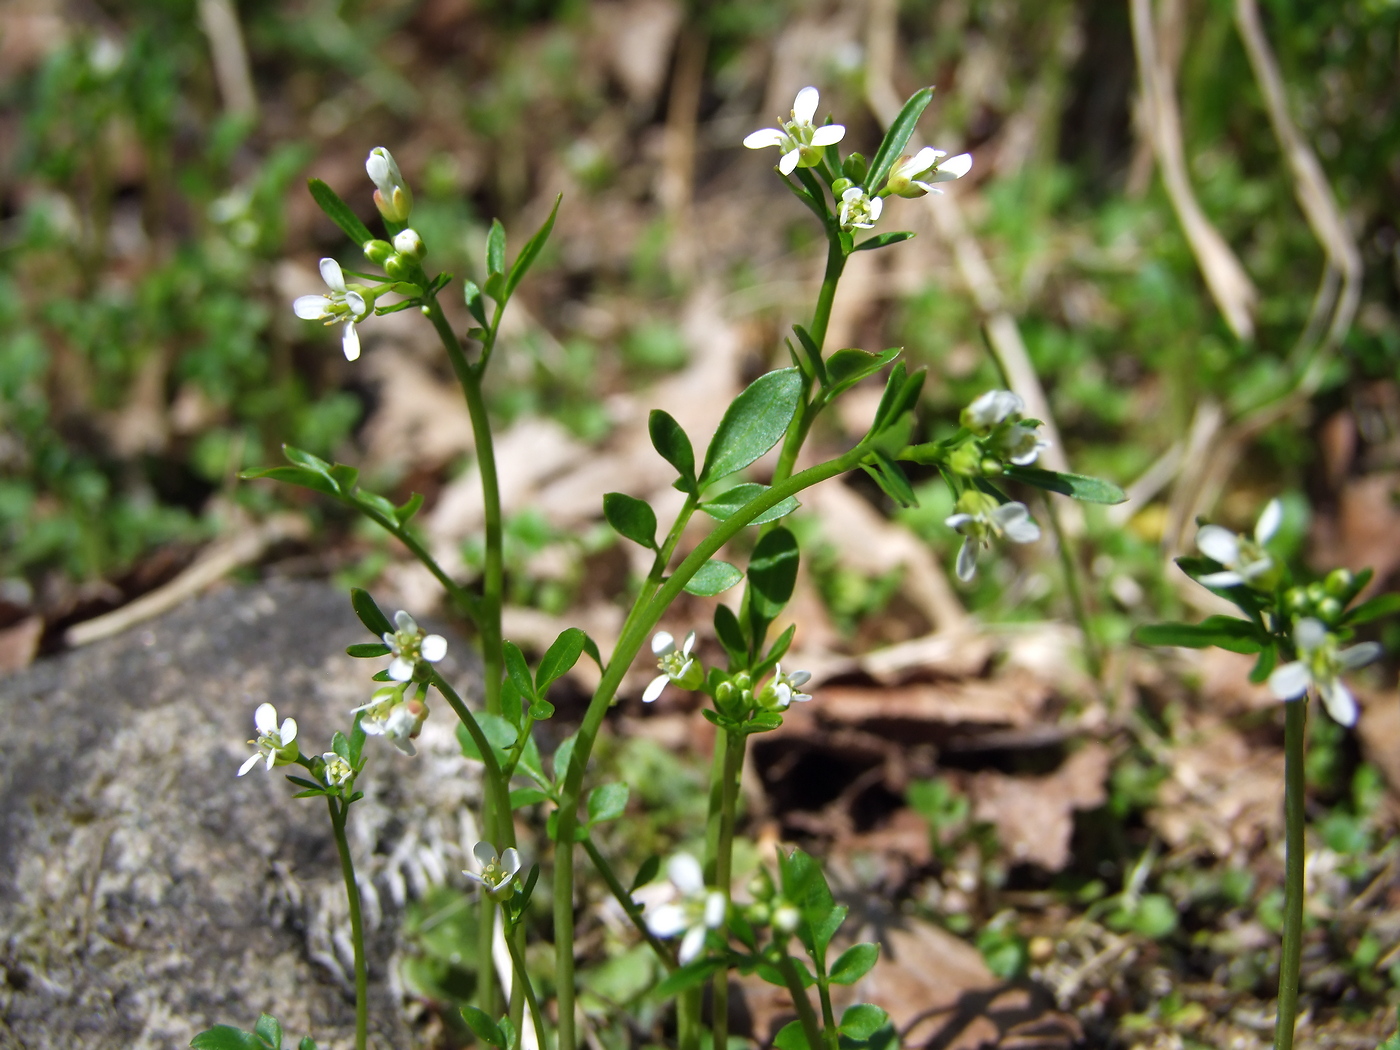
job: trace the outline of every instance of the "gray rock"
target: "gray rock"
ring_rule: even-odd
[[[303,752],[327,750],[333,729],[349,730],[349,708],[367,700],[379,662],[352,660],[344,646],[369,639],[343,592],[322,583],[284,581],[220,590],[122,637],[43,661],[0,685],[0,1041],[0,1047],[34,1050],[184,1047],[195,1032],[220,1021],[249,1028],[262,1010],[280,1017],[292,1042],[310,1032],[326,1047],[348,1045],[354,1030],[348,919],[336,853],[323,799],[295,800],[280,770],[233,775],[249,750],[253,709],[264,700],[297,719]],[[417,758],[402,756],[383,740],[369,740],[370,762],[359,784],[368,796],[351,810],[350,833],[371,927],[372,1046],[413,1045],[395,975],[399,946],[395,913],[406,899],[445,879],[455,879],[477,834],[472,817],[480,795],[476,770],[460,756],[450,710],[439,704],[424,729]],[[454,641],[447,670],[471,701],[479,676],[467,670],[467,644]]]

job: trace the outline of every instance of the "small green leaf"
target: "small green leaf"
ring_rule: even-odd
[[[729,405],[709,445],[700,480],[700,487],[742,469],[761,457],[781,439],[796,411],[802,394],[803,381],[798,368],[776,370],[759,377]]]
[[[394,509],[393,516],[401,527],[408,524],[421,508],[424,502],[423,494],[414,492],[406,502]]]
[[[868,1040],[889,1022],[889,1015],[881,1008],[872,1004],[864,1003],[850,1006],[843,1012],[839,1025],[840,1034],[859,1041]]]
[[[828,385],[825,393],[828,400],[880,370],[898,357],[902,349],[895,347],[876,354],[854,348],[846,348],[836,351],[827,362]]]
[[[828,381],[827,365],[823,360],[820,349],[816,344],[808,331],[801,324],[795,324],[793,328],[819,383],[824,386]]]
[[[900,231],[879,234],[866,239],[854,247],[853,251],[875,250],[911,239],[917,235],[910,231]]]
[[[713,619],[716,635],[729,656],[733,670],[741,667],[747,662],[748,650],[748,643],[744,636],[738,619],[732,610],[723,605],[718,605],[715,610]]]
[[[511,791],[509,797],[511,809],[516,809],[546,801],[551,797],[538,788],[519,788]]]
[[[854,984],[873,968],[879,956],[879,946],[873,943],[865,942],[854,945],[839,956],[830,970],[829,979],[832,983],[847,985]]]
[[[792,595],[796,580],[799,561],[799,549],[796,539],[787,528],[779,526],[761,536],[752,553],[748,569],[749,588],[747,594],[749,626],[748,635],[752,646],[760,646],[766,635],[767,627],[780,613]]]
[[[542,696],[550,684],[567,672],[575,665],[585,649],[588,641],[588,636],[579,628],[568,628],[562,632],[550,646],[542,658],[536,675],[535,686],[537,693]]]
[[[1217,647],[1234,652],[1248,654],[1259,653],[1268,643],[1268,638],[1261,638],[1258,628],[1251,622],[1229,616],[1212,616],[1198,624],[1168,623],[1140,626],[1132,634],[1133,640],[1144,645],[1195,648]]]
[[[346,651],[349,656],[356,658],[375,658],[387,655],[391,652],[390,647],[382,643],[356,643],[347,647]]]
[[[332,752],[353,765],[350,749],[349,741],[343,733],[338,730],[333,733],[331,748]]]
[[[369,492],[362,489],[356,491],[351,498],[355,505],[370,513],[370,516],[393,522],[396,516],[396,508],[390,500],[376,493]]]
[[[556,710],[554,705],[546,699],[538,697],[528,706],[529,717],[537,721],[543,721],[552,717]]]
[[[489,324],[481,288],[474,282],[466,279],[463,286],[465,304],[473,318],[485,329]]]
[[[889,455],[879,448],[873,448],[870,454],[874,462],[862,464],[863,469],[873,478],[885,494],[902,507],[918,507],[918,501],[911,485],[902,469]]]
[[[600,785],[589,794],[587,802],[588,823],[592,825],[616,819],[625,813],[630,793],[628,784],[617,782]]]
[[[254,1033],[275,1050],[281,1050],[283,1035],[283,1030],[279,1021],[273,1016],[263,1013],[255,1024]]]
[[[648,549],[657,550],[656,537],[657,521],[654,510],[644,501],[619,492],[609,492],[603,496],[604,515],[607,521],[620,535]]]
[[[680,967],[654,988],[653,994],[656,998],[665,999],[670,998],[681,992],[700,985],[723,966],[723,960],[715,958],[703,958]]]
[[[217,1025],[195,1035],[190,1045],[195,1050],[267,1050],[267,1044],[252,1033],[227,1025]]]
[[[511,268],[504,290],[507,299],[512,295],[514,290],[529,270],[550,236],[562,198],[562,194],[557,196],[550,214],[546,221],[521,250]]]
[[[784,1025],[773,1039],[773,1047],[777,1050],[820,1050],[809,1045],[802,1022],[797,1019]],[[781,978],[775,983],[784,984]]]
[[[486,264],[489,277],[505,274],[506,233],[499,219],[493,219],[487,239],[486,254]],[[499,300],[505,297],[492,293],[494,298]]]
[[[331,466],[330,473],[341,494],[348,497],[354,492],[358,479],[359,471],[352,466],[337,463]]]
[[[394,632],[393,626],[366,590],[359,588],[352,588],[351,593],[352,606],[357,616],[365,627],[378,638]]]
[[[519,730],[503,717],[486,712],[476,712],[474,717],[488,743],[497,754],[499,761],[512,748],[519,736]],[[464,724],[457,727],[457,734],[464,756],[470,759],[481,761],[482,757],[474,739]]]
[[[642,886],[646,885],[653,881],[659,872],[661,860],[659,856],[654,854],[647,857],[641,865],[629,889],[629,894],[634,892]]]
[[[687,483],[686,491],[695,487],[695,462],[692,444],[678,422],[663,410],[652,410],[649,416],[649,432],[654,447],[661,456],[676,469],[682,481]]]
[[[892,370],[869,434],[878,434],[893,426],[916,403],[926,375],[923,369],[909,375],[903,362],[898,362]]]
[[[769,487],[758,483],[742,483],[701,504],[700,509],[717,520],[723,521],[730,517],[751,501],[766,492]],[[761,525],[782,518],[796,509],[800,505],[795,497],[790,496],[756,517],[749,525]]]
[[[507,675],[515,686],[526,703],[533,703],[537,698],[537,692],[526,661],[519,647],[512,642],[508,641],[502,643]]]
[[[1254,684],[1260,684],[1266,681],[1274,669],[1277,662],[1277,650],[1272,646],[1266,646],[1260,650],[1258,658],[1248,677],[1250,682]]]
[[[1115,504],[1125,502],[1127,494],[1116,484],[1102,479],[1076,474],[1051,471],[1035,467],[1008,465],[1004,471],[1007,476],[1039,488],[1069,496],[1080,501],[1103,504]]]
[[[298,1044],[298,1050],[319,1050],[316,1041],[309,1036],[305,1036]]]
[[[743,579],[743,573],[730,563],[717,559],[711,559],[704,563],[685,585],[684,590],[688,593],[699,596],[708,597],[717,595],[729,589]]]
[[[924,87],[912,95],[891,124],[871,161],[865,185],[872,195],[881,189],[894,165],[902,155],[922,114],[933,97],[933,87]]]
[[[339,492],[334,482],[326,475],[298,467],[279,466],[260,470],[244,471],[238,475],[243,480],[269,479],[300,486],[333,496],[339,496]]]
[[[312,178],[307,181],[310,193],[325,214],[360,248],[373,239],[373,235],[358,217],[340,197],[323,180]]]
[[[467,1024],[476,1036],[483,1041],[504,1050],[509,1046],[502,1031],[493,1019],[483,1011],[474,1006],[466,1005],[461,1008],[462,1015]]]
[[[1357,606],[1345,615],[1342,622],[1349,627],[1367,623],[1400,612],[1400,593],[1389,593],[1369,600]]]

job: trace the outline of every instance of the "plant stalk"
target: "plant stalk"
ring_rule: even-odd
[[[1305,779],[1304,760],[1307,701],[1306,697],[1285,704],[1285,873],[1283,931],[1279,969],[1279,986],[1274,1050],[1292,1050],[1298,1010],[1303,925],[1305,858]]]
[[[786,983],[809,1047],[814,1049],[823,1046],[823,1034],[801,978],[791,957],[783,948],[776,964]]]
[[[612,894],[640,934],[669,973],[678,968],[673,954],[662,941],[652,933],[646,924],[642,909],[627,891],[589,834],[580,843]]]
[[[735,829],[737,793],[747,737],[741,734],[726,731],[724,757],[722,767],[720,825],[714,877],[716,889],[724,896],[726,911],[719,928],[721,942],[727,939],[727,918],[731,892],[733,841]],[[728,1046],[728,993],[729,967],[727,961],[714,976],[712,989],[713,1021],[713,1048],[723,1050]]]
[[[515,927],[507,926],[504,938],[510,954],[515,975],[515,986],[523,991],[524,1000],[528,1005],[531,1015],[539,1050],[548,1050],[549,1045],[546,1033],[544,1016],[529,977],[517,940]],[[519,1044],[521,1027],[517,1022],[517,1047]]]
[[[366,1050],[368,1006],[367,995],[367,971],[360,895],[345,830],[348,804],[326,796],[346,890],[354,955],[354,977],[356,1001],[355,1050]]]
[[[844,269],[846,258],[838,237],[829,231],[827,260],[823,281],[808,333],[820,353],[823,347],[836,291]],[[807,400],[808,387],[804,382],[804,391],[797,412],[787,430],[773,476],[773,485],[786,480],[792,475],[798,455],[817,412]]]

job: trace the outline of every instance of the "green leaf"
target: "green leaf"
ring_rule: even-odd
[[[1355,607],[1346,614],[1342,623],[1348,626],[1354,626],[1374,621],[1374,620],[1400,612],[1400,593],[1390,593],[1371,599]]]
[[[780,613],[792,595],[796,580],[799,561],[798,543],[792,533],[784,527],[779,526],[761,536],[752,553],[748,569],[749,588],[747,594],[750,645],[757,647],[762,644],[768,626]]]
[[[918,507],[918,501],[911,485],[902,469],[889,455],[879,448],[875,448],[870,452],[874,462],[862,464],[863,469],[873,478],[885,494],[902,507]]]
[[[653,881],[659,872],[661,860],[659,856],[654,854],[647,857],[640,866],[629,889],[629,894],[634,892],[642,886],[646,885]]]
[[[898,362],[892,370],[874,420],[869,431],[870,434],[878,434],[895,424],[916,402],[924,381],[926,373],[922,369],[909,375],[903,362]]]
[[[499,219],[493,219],[487,239],[486,254],[486,264],[489,277],[504,274],[505,266],[506,232]],[[500,300],[505,296],[492,293],[494,298]]]
[[[406,502],[394,509],[393,516],[401,527],[408,524],[421,508],[424,502],[423,494],[414,492]]]
[[[606,520],[620,535],[648,549],[657,550],[656,537],[657,521],[654,510],[644,501],[619,492],[610,492],[603,495],[603,506]]]
[[[722,604],[715,608],[713,621],[717,637],[729,657],[733,669],[738,669],[747,662],[748,650],[748,643],[744,636],[738,619],[732,610]]]
[[[717,559],[708,559],[683,587],[686,592],[694,595],[707,597],[717,595],[729,589],[743,579],[743,573],[730,563]]]
[[[554,780],[556,784],[562,784],[566,776],[578,734],[574,733],[567,737],[557,745],[552,761],[554,773]]]
[[[339,196],[323,180],[312,178],[307,181],[310,193],[325,214],[360,248],[374,238],[372,234],[359,218]]]
[[[702,958],[681,967],[672,973],[653,990],[654,997],[663,999],[672,997],[681,992],[700,985],[723,966],[723,960],[715,958]]]
[[[511,791],[509,797],[511,809],[516,809],[546,801],[551,797],[538,788],[519,788]]]
[[[393,626],[366,590],[359,588],[352,588],[351,593],[352,606],[357,616],[365,627],[378,638],[394,632]]]
[[[649,433],[654,447],[661,456],[677,470],[688,491],[695,488],[695,462],[692,444],[678,422],[663,410],[652,410],[649,416]]]
[[[351,759],[351,755],[349,742],[345,735],[338,730],[333,733],[331,747],[332,752],[353,765]]]
[[[353,492],[358,480],[359,471],[352,466],[336,463],[330,467],[330,474],[341,494],[348,496]]]
[[[504,1041],[502,1045],[505,1047],[514,1047],[516,1044],[516,1032],[513,1024],[508,1015],[503,1015],[498,1023],[501,1034]]]
[[[268,1044],[252,1033],[227,1025],[217,1025],[195,1035],[190,1045],[195,1050],[267,1050]]]
[[[537,696],[528,708],[529,717],[537,721],[543,721],[552,717],[556,710],[554,705],[549,700]]]
[[[515,686],[526,703],[533,703],[537,698],[537,693],[526,661],[519,647],[512,642],[508,641],[502,643],[507,675]]]
[[[265,1013],[260,1015],[254,1029],[254,1034],[276,1050],[281,1050],[283,1038],[283,1030],[279,1021],[274,1017]]]
[[[799,369],[789,368],[771,372],[759,377],[729,405],[708,448],[700,480],[700,486],[739,470],[761,457],[781,439],[796,411],[802,394],[803,381]]]
[[[542,697],[549,685],[571,669],[585,650],[589,637],[579,628],[568,628],[562,632],[550,646],[542,658],[536,674],[535,687],[538,694]]]
[[[1214,646],[1234,652],[1247,654],[1258,653],[1269,643],[1267,637],[1262,637],[1257,627],[1249,621],[1227,616],[1212,616],[1198,624],[1168,623],[1140,626],[1132,634],[1133,640],[1143,645],[1203,648]]]
[[[918,121],[933,97],[933,87],[924,87],[911,96],[889,127],[879,147],[871,160],[865,186],[871,194],[878,192],[883,186],[895,163],[899,160],[912,135]]]
[[[352,767],[358,767],[367,735],[362,726],[363,712],[355,715],[349,742],[349,754],[347,758]]]
[[[483,1011],[474,1006],[466,1005],[461,1008],[461,1012],[464,1019],[473,1032],[480,1040],[503,1050],[509,1046],[501,1030],[494,1020]]]
[[[238,475],[242,480],[270,479],[300,486],[333,496],[339,496],[339,492],[334,482],[326,475],[297,467],[279,466],[260,470],[244,471]]]
[[[521,250],[512,266],[504,290],[507,300],[533,264],[550,236],[562,198],[561,194],[557,196],[550,214],[546,221]]]
[[[742,507],[768,490],[769,486],[756,483],[742,483],[701,504],[700,509],[717,520],[723,521],[739,511]],[[751,521],[749,525],[761,525],[779,519],[795,510],[800,505],[795,497],[789,496]]]
[[[890,1022],[889,1015],[881,1008],[872,1004],[862,1003],[850,1006],[843,1012],[839,1025],[840,1034],[856,1040],[868,1040],[878,1031]]]
[[[473,318],[485,329],[489,324],[481,288],[474,282],[466,279],[463,286],[465,304]]]
[[[824,951],[826,945],[815,936],[819,927],[825,929],[837,908],[824,875],[818,862],[804,851],[794,849],[791,854],[779,854],[780,877],[783,896],[799,910],[803,919],[812,929],[818,953]]]
[[[1035,467],[1008,465],[1005,469],[1006,476],[1045,490],[1062,494],[1084,502],[1104,504],[1115,504],[1125,502],[1127,494],[1116,484],[1102,479],[1076,474],[1051,471]]]
[[[504,758],[506,754],[515,743],[519,735],[518,729],[503,717],[486,712],[476,712],[474,716],[487,742],[497,754],[498,760]],[[481,761],[482,757],[474,739],[464,725],[458,725],[457,734],[464,756],[473,760]]]
[[[831,968],[829,978],[832,983],[847,985],[854,984],[869,972],[877,962],[879,954],[879,946],[873,943],[865,942],[854,945],[839,956]]]
[[[828,384],[826,390],[826,397],[828,401],[857,383],[880,370],[898,357],[901,350],[895,347],[876,354],[854,348],[847,348],[836,351],[827,362]]]
[[[316,1041],[309,1036],[305,1036],[298,1044],[298,1050],[319,1050]]]
[[[373,515],[393,523],[396,516],[396,508],[391,501],[381,495],[363,490],[357,490],[352,497],[354,504],[369,512]]]
[[[801,324],[795,324],[793,328],[813,370],[818,382],[825,386],[828,381],[827,366],[821,355],[821,351],[807,330]]]
[[[1258,658],[1248,677],[1250,682],[1254,684],[1260,684],[1266,681],[1274,669],[1277,662],[1277,652],[1274,646],[1266,646],[1260,650]]]
[[[797,1019],[784,1025],[773,1039],[773,1047],[777,1050],[820,1050],[809,1045],[802,1022]],[[785,983],[780,980],[780,984]]]
[[[630,793],[628,786],[620,781],[601,785],[593,790],[588,797],[587,803],[588,823],[591,825],[616,819],[625,813]]]
[[[852,251],[874,250],[911,239],[917,235],[911,231],[900,231],[879,234],[866,239],[854,247]]]
[[[346,651],[349,656],[356,658],[375,658],[390,654],[391,650],[388,646],[382,643],[356,643],[347,647]]]

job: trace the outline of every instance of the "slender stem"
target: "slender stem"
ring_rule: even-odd
[[[781,950],[776,965],[786,982],[793,1004],[803,1028],[809,1048],[815,1050],[823,1045],[822,1031],[805,989],[800,975],[792,959],[785,950]]]
[[[584,773],[601,725],[624,676],[652,628],[699,568],[752,520],[787,497],[855,467],[869,450],[863,442],[842,456],[803,471],[766,490],[725,521],[719,523],[668,578],[620,638],[577,733],[561,796],[556,835],[554,893],[553,897],[556,952],[556,984],[558,991],[558,1050],[576,1050],[575,1021],[573,916],[574,860],[572,846]]]
[[[348,805],[327,795],[327,801],[334,835],[341,863],[342,873],[345,884],[350,919],[354,957],[354,972],[356,1004],[355,1050],[365,1050],[367,1043],[367,971],[360,895],[345,830]]]
[[[830,982],[824,965],[817,967],[816,974],[820,1005],[822,1009],[823,1023],[823,1030],[822,1034],[825,1041],[827,1050],[839,1050],[839,1036],[830,995]]]
[[[445,572],[418,539],[406,527],[356,503],[356,507],[396,538],[427,568],[442,585],[461,612],[479,627],[481,608],[478,599],[460,585]]]
[[[726,731],[724,760],[722,768],[720,825],[715,874],[715,886],[724,897],[726,908],[725,916],[719,927],[720,941],[724,942],[727,935],[727,917],[731,891],[733,842],[735,827],[737,794],[747,736]],[[727,961],[713,977],[713,1048],[723,1050],[728,1046],[728,993],[729,967]]]
[[[510,955],[515,975],[515,987],[523,991],[524,999],[530,1010],[539,1050],[548,1050],[548,1045],[543,1012],[529,978],[515,933],[516,927],[507,926],[505,939]],[[520,1027],[517,1024],[517,1047],[521,1036]]]
[[[836,291],[844,269],[846,258],[838,236],[828,231],[828,253],[824,277],[808,333],[820,353],[823,347]],[[820,408],[812,408],[807,399],[806,386],[797,412],[787,431],[773,477],[774,485],[791,476],[800,449]]]
[[[682,534],[698,505],[698,500],[693,494],[689,494],[653,561],[652,567],[638,594],[618,636],[624,636],[637,616],[648,604],[662,578]]]
[[[1303,698],[1285,704],[1285,878],[1283,932],[1279,970],[1279,986],[1274,1050],[1292,1050],[1297,1017],[1301,961],[1305,870],[1304,755],[1307,699]]]
[[[671,950],[651,932],[643,918],[643,910],[626,890],[605,858],[598,849],[590,834],[580,842],[594,866],[625,913],[669,973],[678,967]]]
[[[701,1016],[703,1003],[703,986],[698,985],[680,993],[677,998],[677,1034],[678,1050],[700,1050],[702,1029]]]
[[[1062,526],[1058,512],[1050,497],[1046,495],[1041,500],[1056,537],[1057,549],[1073,611],[1084,639],[1085,654],[1092,677],[1101,681],[1103,674],[1102,656],[1095,631],[1088,613],[1087,605],[1080,584],[1080,570],[1069,544],[1069,539]]]

